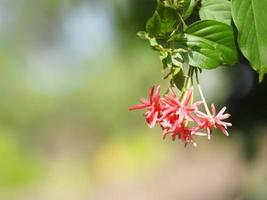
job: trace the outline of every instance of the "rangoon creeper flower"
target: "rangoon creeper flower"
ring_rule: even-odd
[[[177,126],[176,126],[175,130],[171,134],[173,140],[175,140],[175,137],[178,136],[178,140],[179,139],[184,142],[186,147],[188,143],[192,143],[195,147],[196,145],[196,144],[193,138],[194,127],[192,128],[188,128],[185,124],[185,120],[181,125]]]
[[[226,122],[222,121],[230,117],[230,114],[226,113],[224,114],[226,107],[224,107],[220,110],[218,114],[216,114],[216,109],[213,103],[211,106],[212,115],[205,114],[199,111],[197,113],[198,116],[202,122],[201,129],[205,129],[207,130],[209,139],[213,129],[215,127],[219,128],[224,135],[228,136],[229,134],[226,129],[227,129],[227,126],[232,126],[232,124],[228,122]]]
[[[183,122],[186,117],[188,117],[190,118],[197,123],[200,124],[200,121],[191,114],[195,112],[198,110],[198,106],[202,103],[202,101],[198,101],[194,103],[191,105],[189,104],[192,97],[192,88],[190,88],[183,102],[181,102],[178,100],[176,95],[172,89],[170,89],[172,95],[165,95],[163,102],[166,104],[163,110],[163,113],[162,118],[166,118],[169,114],[177,113],[175,114],[179,116],[178,121],[178,127]]]
[[[135,105],[129,108],[129,110],[135,110],[140,109],[147,108],[147,112],[145,114],[146,120],[150,128],[153,128],[155,125],[157,121],[160,116],[161,112],[161,108],[160,93],[160,86],[157,87],[155,94],[154,93],[154,89],[155,87],[153,86],[150,91],[149,96],[149,101],[148,101],[143,98],[140,99],[140,102],[143,104]]]
[[[185,143],[185,147],[188,143],[192,143],[195,147],[196,145],[193,137],[198,136],[207,136],[210,140],[210,135],[214,128],[219,128],[224,134],[228,136],[227,127],[232,125],[231,123],[223,121],[231,116],[227,113],[224,114],[226,107],[221,109],[217,115],[216,110],[214,105],[212,103],[211,107],[212,115],[206,105],[204,98],[202,98],[203,101],[192,102],[193,88],[188,89],[184,94],[180,97],[181,101],[178,99],[174,91],[170,87],[169,94],[164,95],[164,97],[160,98],[160,86],[158,86],[154,94],[155,87],[153,86],[150,91],[149,96],[149,101],[142,98],[140,100],[142,104],[136,105],[129,108],[128,110],[147,109],[144,115],[149,126],[149,127],[153,128],[157,122],[160,125],[163,131],[163,139],[165,139],[167,135],[170,135],[173,140],[179,139]],[[205,107],[208,114],[202,112],[197,108],[204,102]],[[206,129],[207,133],[199,132]]]

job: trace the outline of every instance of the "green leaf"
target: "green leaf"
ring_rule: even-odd
[[[158,37],[158,36],[163,37],[172,32],[176,27],[176,26],[179,21],[178,14],[175,8],[175,5],[173,5],[172,1],[164,1],[162,2],[159,0],[157,2],[157,8],[151,18],[147,21],[146,26],[146,30],[150,35]]]
[[[150,45],[152,48],[153,49],[159,51],[163,51],[164,49],[162,45],[158,43],[157,39],[155,37],[151,37],[149,34],[144,31],[141,31],[137,33],[137,37],[138,36],[142,39],[148,40]]]
[[[184,0],[183,16],[183,19],[186,19],[191,16],[192,13],[194,9],[195,5],[195,0]]]
[[[177,10],[177,9],[181,8],[181,7],[183,4],[184,3],[180,1],[182,0],[162,0],[161,2],[165,7],[169,7]]]
[[[188,18],[192,13],[196,3],[196,0],[163,0],[161,4],[165,6],[166,7],[172,8],[172,9],[176,10],[176,12],[180,14],[183,18],[184,19]],[[160,2],[159,3],[160,5]]]
[[[165,51],[161,51],[160,54],[160,60],[161,60],[163,65],[163,69],[170,68],[172,67],[172,61],[171,57],[168,52]]]
[[[154,35],[158,35],[156,34],[160,33],[161,25],[161,20],[159,15],[157,11],[155,11],[151,18],[147,21],[146,26],[146,30],[149,34]]]
[[[189,64],[196,67],[207,69],[215,68],[221,65],[229,65],[234,64],[237,60],[237,52],[235,46],[234,37],[234,33],[232,27],[223,23],[212,20],[204,20],[193,23],[185,30],[185,37],[188,47],[191,52],[189,55]]]
[[[258,72],[260,76],[260,80],[262,80],[265,73],[267,73],[267,39],[266,35],[267,31],[267,0],[232,0],[232,13],[233,19],[238,31],[238,42],[240,49],[243,54],[249,61],[252,66],[252,68]]]
[[[181,54],[182,53],[183,53],[183,48],[182,50],[181,48],[182,52],[181,51],[180,52],[178,48],[175,52],[175,50],[172,52],[171,59],[173,65],[177,67],[182,68],[183,66],[184,60]]]
[[[142,39],[148,39],[148,34],[144,31],[139,31],[137,34],[137,36],[141,38]]]
[[[186,76],[184,74],[182,69],[181,68],[177,68],[177,69],[172,78],[172,80],[176,87],[181,91],[183,90],[181,89],[183,89],[186,78]]]
[[[166,7],[159,5],[157,10],[159,14],[160,18],[160,30],[159,35],[164,35],[173,31],[177,22],[178,17],[176,12],[175,9],[168,7]]]
[[[206,1],[202,1],[202,3],[201,7],[199,11],[200,18],[203,20],[208,19],[219,21],[230,25],[231,23],[231,3],[227,0],[204,0]]]

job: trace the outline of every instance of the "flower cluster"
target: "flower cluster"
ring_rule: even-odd
[[[129,110],[146,109],[144,116],[150,128],[152,128],[157,124],[159,124],[163,131],[163,139],[169,134],[173,140],[178,139],[186,143],[185,144],[191,143],[195,146],[194,136],[208,136],[209,139],[214,128],[218,128],[224,135],[228,136],[227,127],[232,125],[231,123],[223,121],[228,118],[231,114],[225,113],[226,107],[222,108],[217,114],[214,104],[211,105],[211,113],[207,106],[205,101],[199,101],[193,102],[193,88],[189,89],[182,94],[180,98],[178,98],[172,88],[169,89],[169,93],[160,98],[160,86],[156,87],[156,91],[154,85],[150,90],[149,101],[142,98],[140,100],[141,104],[130,107]],[[199,110],[199,107],[204,104],[207,113],[204,113]]]

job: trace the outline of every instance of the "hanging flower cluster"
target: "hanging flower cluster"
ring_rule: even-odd
[[[165,74],[164,79],[170,80],[170,88],[167,94],[160,96],[160,87],[152,87],[149,96],[149,100],[140,99],[141,104],[128,108],[131,110],[142,109],[146,110],[144,115],[147,123],[152,128],[157,124],[163,129],[163,138],[169,135],[174,140],[178,139],[182,141],[186,144],[191,143],[195,145],[195,136],[207,136],[209,140],[214,129],[219,129],[224,135],[228,136],[227,128],[233,124],[223,121],[231,116],[225,112],[226,108],[225,106],[217,113],[214,105],[208,106],[206,102],[198,80],[198,76],[202,71],[207,69],[211,70],[224,65],[232,65],[237,62],[238,56],[235,44],[235,33],[231,25],[231,15],[229,15],[229,19],[225,21],[225,16],[223,19],[209,15],[203,14],[203,8],[200,14],[200,20],[191,23],[193,19],[199,19],[194,11],[201,6],[205,6],[206,1],[184,0],[157,0],[157,6],[153,14],[146,23],[145,31],[140,31],[137,35],[142,39],[148,41],[152,49],[158,52],[163,68]],[[200,101],[194,101],[193,95],[195,86],[197,86],[201,99]],[[180,94],[176,95],[173,88],[180,90]],[[190,16],[194,16],[188,20]]]
[[[209,110],[206,103],[204,98],[200,101],[193,102],[193,87],[190,88],[182,94],[179,99],[172,88],[169,89],[169,93],[160,98],[160,85],[155,89],[154,85],[150,91],[149,97],[149,101],[142,98],[140,100],[141,104],[130,107],[129,110],[146,109],[145,116],[146,121],[150,128],[152,128],[157,124],[159,124],[163,131],[163,139],[168,135],[172,136],[172,140],[178,139],[186,143],[185,144],[191,143],[196,147],[196,143],[193,136],[206,136],[210,139],[211,134],[214,128],[218,128],[224,135],[228,136],[227,127],[232,125],[231,123],[223,121],[228,118],[231,114],[225,113],[226,107],[223,107],[217,114],[214,104],[211,105],[211,113]],[[206,109],[206,113],[201,112],[199,109],[202,104]],[[201,89],[200,90],[201,96],[203,97]]]

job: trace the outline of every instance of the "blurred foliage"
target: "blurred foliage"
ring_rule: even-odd
[[[145,45],[136,36],[136,31],[144,28],[145,21],[152,13],[156,5],[155,0],[127,0],[100,1],[94,0],[64,1],[60,0],[16,1],[3,0],[0,6],[0,125],[0,198],[4,197],[1,190],[8,188],[19,197],[13,199],[23,199],[16,189],[24,186],[35,185],[43,189],[37,190],[30,190],[24,199],[32,198],[39,199],[84,199],[81,190],[88,192],[88,186],[97,187],[95,181],[102,182],[123,179],[139,178],[156,171],[167,163],[171,151],[169,145],[174,143],[162,142],[161,137],[158,130],[148,131],[142,131],[147,128],[141,117],[136,117],[142,112],[130,113],[128,107],[137,103],[140,96],[148,97],[147,92],[151,86],[161,84],[164,92],[167,83],[162,80],[161,66],[156,53],[150,51],[149,44]],[[174,152],[173,160],[183,156]],[[238,115],[234,115],[235,119],[241,119]],[[31,196],[39,192],[40,196]],[[188,165],[192,164],[189,158]],[[226,90],[227,86],[221,85]],[[263,114],[261,119],[265,119]]]
[[[0,190],[7,189],[11,187],[24,185],[30,183],[42,174],[40,174],[42,167],[41,169],[41,164],[38,158],[34,154],[30,152],[30,150],[23,147],[16,142],[15,134],[10,131],[6,129],[1,128],[0,133],[0,155],[1,159],[0,164]]]
[[[154,137],[148,135],[154,133],[150,132],[145,132],[141,130],[136,130],[132,131],[127,131],[133,134],[142,134],[140,137],[130,136],[127,138],[120,138],[114,137],[108,141],[101,147],[97,151],[95,155],[95,160],[93,168],[94,174],[98,181],[106,181],[110,182],[131,179],[137,179],[140,175],[145,176],[149,170],[150,174],[151,173],[160,169],[162,166],[165,160],[170,159],[167,157],[166,159],[165,155],[169,150],[166,145],[161,146],[159,145],[163,145]],[[162,150],[155,155],[155,149],[159,149]]]

